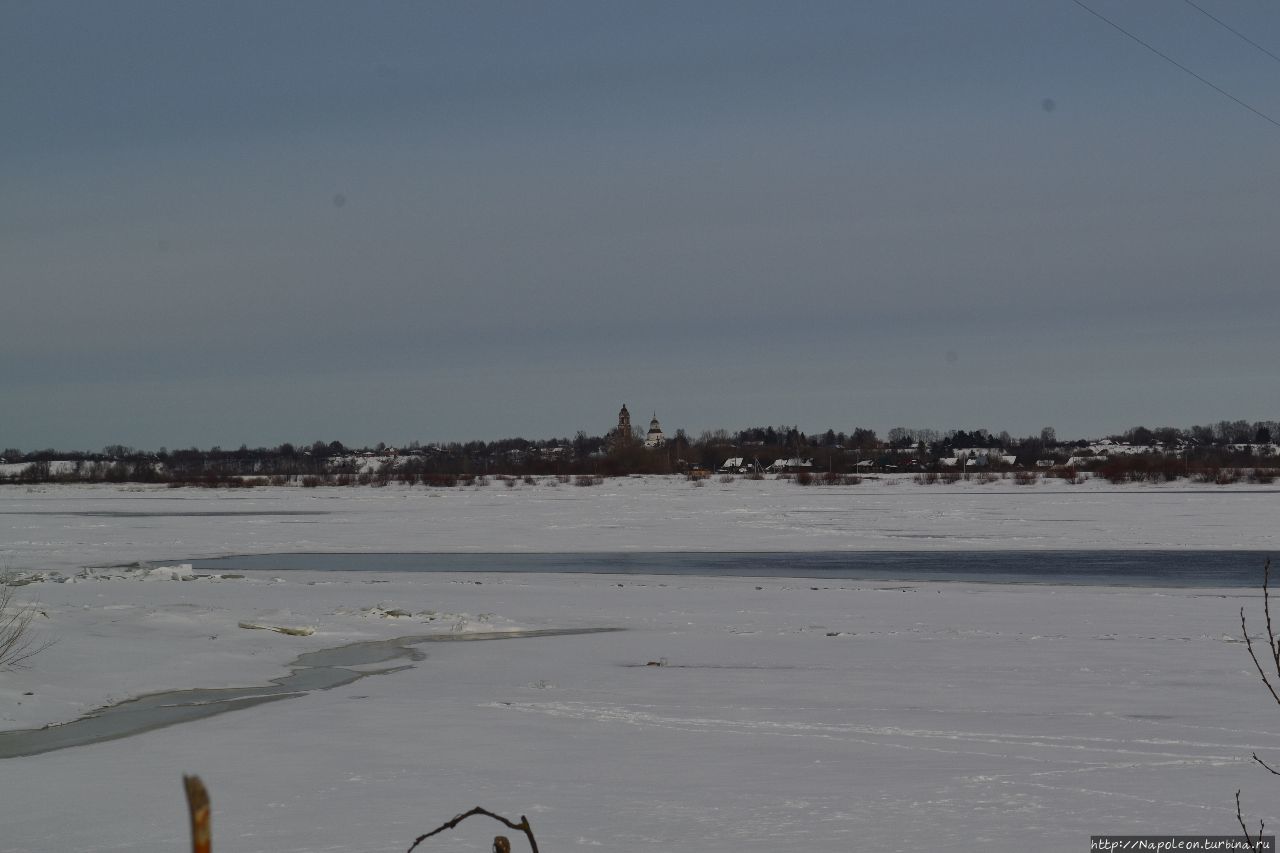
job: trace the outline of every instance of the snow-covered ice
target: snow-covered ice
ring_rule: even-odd
[[[1185,482],[1115,486],[1097,478],[1076,486],[1053,478],[1023,487],[1006,480],[921,486],[902,476],[844,487],[802,487],[780,480],[690,483],[680,478],[640,477],[605,480],[601,486],[578,487],[549,480],[505,489],[496,480],[484,488],[269,488],[212,490],[106,486],[0,486],[0,564],[13,569],[71,569],[144,560],[175,562],[224,554],[332,551],[434,552],[975,550],[1114,549],[1268,549],[1278,543],[1276,486],[1213,486]]]
[[[401,635],[512,635],[501,641],[428,643],[410,668],[127,738],[0,762],[0,851],[184,849],[187,842],[180,773],[199,772],[213,795],[215,849],[243,851],[402,851],[416,835],[475,805],[530,819],[543,849],[766,851],[816,849],[1083,850],[1094,833],[1233,833],[1236,789],[1250,814],[1273,821],[1276,785],[1249,755],[1280,756],[1279,715],[1238,638],[1240,606],[1261,617],[1256,591],[648,576],[253,572],[225,579],[187,570],[184,559],[245,551],[759,549],[1108,547],[1270,548],[1276,496],[1270,490],[1148,487],[866,484],[832,491],[747,481],[701,487],[653,478],[582,488],[259,490],[243,493],[72,487],[0,490],[0,556],[12,569],[47,573],[18,592],[41,609],[40,634],[58,640],[26,670],[0,674],[0,729],[66,722],[102,705],[157,690],[265,685],[301,653]],[[425,849],[485,850],[497,827],[471,822]],[[615,633],[522,637],[522,629],[620,627]],[[239,627],[243,624],[311,630],[304,636]],[[156,567],[79,570],[142,560]]]

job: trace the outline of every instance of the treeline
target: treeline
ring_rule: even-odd
[[[0,452],[0,478],[12,482],[166,483],[180,485],[304,484],[405,484],[451,485],[478,477],[599,477],[635,474],[669,474],[716,471],[730,459],[742,460],[735,468],[757,472],[780,460],[801,462],[805,468],[833,475],[893,471],[939,472],[960,463],[995,470],[1062,468],[1088,470],[1117,481],[1202,476],[1223,482],[1233,470],[1268,468],[1274,461],[1273,437],[1280,436],[1280,422],[1237,420],[1185,428],[1137,426],[1102,440],[1060,440],[1050,426],[1031,436],[1013,437],[1007,432],[894,428],[882,437],[868,427],[808,434],[794,426],[757,426],[732,432],[714,429],[693,437],[678,429],[660,448],[645,448],[639,434],[621,442],[616,436],[590,436],[580,431],[572,438],[529,440],[523,438],[432,444],[413,442],[403,447],[348,447],[338,440],[276,446],[145,451],[113,444],[97,452],[70,452],[48,449],[26,452],[12,447]]]

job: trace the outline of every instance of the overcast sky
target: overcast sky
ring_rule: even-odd
[[[1096,436],[1133,427],[1276,418],[1280,381],[1280,129],[1148,51],[1070,0],[715,2],[79,2],[4,0],[0,23],[0,447],[95,449],[112,442],[147,448],[341,440],[349,444],[604,433],[626,402],[639,422],[656,410],[667,431],[789,423],[810,431],[903,426]],[[1088,5],[1257,110],[1280,120],[1280,65],[1183,0],[1087,0]],[[1260,0],[1196,0],[1199,7],[1280,55],[1280,8]]]

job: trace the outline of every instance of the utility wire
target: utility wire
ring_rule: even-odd
[[[1241,39],[1278,62],[1280,62],[1280,56],[1279,56],[1232,27],[1200,6],[1192,0],[1183,0],[1190,6]]]
[[[1248,110],[1274,126],[1280,129],[1280,122],[1258,109],[1233,95],[1143,40],[1093,9],[1080,0],[1070,0],[1078,6],[1101,20],[1127,37],[1225,97]]]

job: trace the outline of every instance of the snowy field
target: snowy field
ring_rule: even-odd
[[[0,730],[67,722],[103,705],[159,690],[265,685],[299,655],[354,642],[433,633],[456,639],[510,633],[510,639],[420,644],[424,658],[397,671],[123,739],[0,761],[0,851],[183,850],[187,842],[180,773],[199,772],[213,794],[215,851],[392,851],[473,804],[530,819],[544,851],[592,848],[665,851],[894,850],[1086,850],[1091,833],[1231,834],[1238,787],[1249,813],[1273,823],[1280,786],[1248,756],[1280,757],[1279,715],[1238,638],[1240,605],[1261,616],[1254,591],[581,575],[291,573],[199,578],[180,568],[81,568],[248,552],[1165,548],[1270,550],[1275,542],[1275,490],[1245,487],[872,483],[827,490],[771,481],[705,485],[650,478],[585,488],[493,484],[479,490],[261,489],[244,492],[86,487],[0,488],[0,559],[13,571],[46,573],[18,592],[40,608],[39,635],[58,641],[23,671],[0,674]],[[496,828],[473,820],[424,849],[485,851]],[[622,628],[612,633],[527,637],[523,629]],[[240,624],[302,629],[305,637],[244,628]]]

